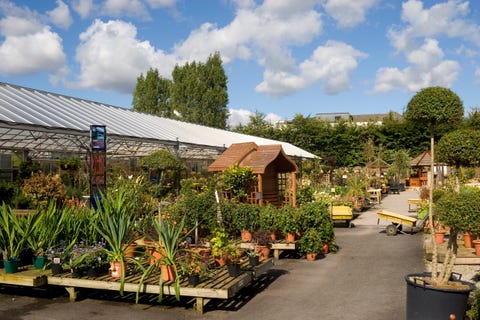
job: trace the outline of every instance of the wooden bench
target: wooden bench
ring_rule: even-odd
[[[248,260],[243,261],[241,266],[243,271],[238,277],[230,277],[226,267],[219,268],[213,272],[214,276],[207,278],[195,287],[188,285],[188,279],[182,279],[180,283],[180,296],[193,297],[197,300],[194,307],[197,312],[202,313],[205,305],[212,299],[231,299],[241,289],[250,285],[263,274],[267,272],[273,265],[273,259],[269,258],[254,267],[249,266]],[[49,285],[63,286],[67,291],[71,301],[75,301],[77,294],[77,288],[84,288],[119,291],[120,289],[120,282],[118,278],[113,278],[109,275],[105,275],[93,278],[86,277],[76,278],[72,278],[70,271],[59,275],[49,275],[47,281]],[[140,289],[139,293],[156,294],[160,294],[159,278],[160,274],[156,274],[145,280],[143,285]],[[136,293],[139,289],[139,282],[142,274],[140,273],[126,275],[124,286],[124,292],[131,292]],[[163,295],[176,295],[173,282],[165,282],[163,285]]]
[[[284,240],[279,240],[281,241],[277,241],[271,244],[271,248],[273,251],[273,255],[275,260],[278,260],[280,255],[282,251],[287,250],[296,250],[297,248],[297,243],[295,242],[287,242]]]
[[[332,221],[339,221],[337,220],[345,221],[347,225],[347,227],[351,227],[351,223],[350,223],[353,218],[353,212],[351,207],[344,205],[335,205],[331,206],[331,217]]]

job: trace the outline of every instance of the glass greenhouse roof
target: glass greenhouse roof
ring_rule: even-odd
[[[213,159],[233,143],[254,142],[259,145],[281,144],[287,155],[300,158],[314,158],[314,155],[291,144],[199,125],[170,119],[105,104],[0,82],[0,150],[28,150],[32,153],[86,153],[89,149],[90,125],[105,125],[107,132],[108,153],[113,156],[143,156],[160,149],[168,149],[175,152],[182,158]]]

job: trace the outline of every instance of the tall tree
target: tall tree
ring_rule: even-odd
[[[430,134],[431,156],[430,171],[431,177],[429,191],[429,214],[430,232],[432,236],[432,243],[433,247],[432,254],[432,279],[434,283],[445,283],[450,275],[446,266],[440,275],[437,274],[438,268],[437,245],[433,238],[435,232],[434,228],[432,208],[433,202],[433,192],[434,184],[433,180],[434,164],[434,137],[435,129],[441,125],[454,125],[460,122],[463,118],[464,110],[462,101],[454,92],[447,88],[439,87],[429,87],[421,90],[409,101],[405,114],[405,118],[410,121],[423,124],[429,128]],[[456,249],[454,246],[453,256],[445,258],[446,265],[450,266],[451,261],[455,259]],[[451,238],[456,238],[456,234],[451,234]],[[450,240],[447,248],[451,248]]]
[[[160,76],[157,69],[150,69],[144,77],[142,73],[137,79],[137,83],[133,95],[132,105],[134,110],[153,114],[165,117],[172,117],[173,114],[169,105],[170,97],[170,92],[172,84],[170,80]]]
[[[210,56],[206,63],[193,62],[180,66],[176,65],[172,73],[173,81],[171,100],[171,107],[180,114],[180,119],[185,121],[218,128],[226,129],[227,125],[228,113],[227,105],[228,103],[227,80],[219,53],[216,53],[212,56]]]

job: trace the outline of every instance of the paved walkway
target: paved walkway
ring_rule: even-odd
[[[381,221],[377,226],[376,208],[362,213],[355,219],[353,228],[336,227],[335,231],[340,250],[314,262],[308,262],[304,259],[282,257],[276,264],[269,276],[252,289],[243,290],[237,298],[229,302],[213,301],[207,305],[206,312],[203,316],[196,315],[192,309],[192,305],[169,303],[162,305],[155,304],[155,297],[136,306],[132,295],[119,300],[117,293],[92,291],[83,293],[83,298],[74,303],[70,303],[66,294],[62,291],[51,293],[41,290],[33,292],[14,288],[0,287],[0,320],[64,320],[68,319],[109,320],[116,316],[118,320],[167,319],[304,319],[347,320],[405,319],[406,288],[403,276],[408,273],[423,271],[421,234],[387,237],[384,231],[387,221]],[[406,191],[396,195],[388,195],[382,202],[379,207],[402,214],[408,214],[407,198],[417,198],[417,193],[413,191]]]

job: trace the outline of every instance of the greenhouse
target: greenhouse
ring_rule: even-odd
[[[233,143],[253,142],[258,145],[280,144],[287,155],[296,160],[315,158],[313,154],[287,143],[169,119],[101,103],[0,82],[0,179],[11,180],[15,170],[16,163],[28,157],[36,161],[41,162],[45,171],[61,157],[76,155],[86,159],[90,149],[90,125],[105,125],[107,133],[107,152],[109,159],[135,159],[149,154],[160,149],[168,150],[183,160],[192,171],[203,171],[220,154]]]

